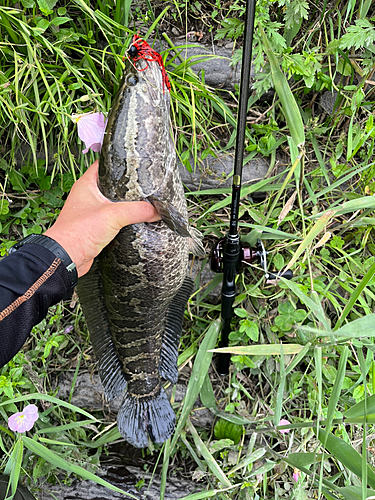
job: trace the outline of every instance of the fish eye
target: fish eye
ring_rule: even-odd
[[[130,86],[135,86],[138,82],[138,78],[134,75],[130,75],[127,79],[127,84]]]
[[[136,45],[132,45],[129,49],[128,52],[130,57],[134,58],[138,55],[138,51],[137,47],[134,46]]]

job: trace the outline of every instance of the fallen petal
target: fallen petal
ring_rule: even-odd
[[[106,122],[105,116],[101,113],[86,113],[84,114],[76,114],[71,117],[73,122],[77,123],[78,133],[80,139],[84,142],[86,146],[82,153],[87,153],[91,149],[95,152],[100,152],[105,132]]]
[[[278,425],[279,426],[289,425],[291,424],[288,420],[284,419],[281,419]],[[280,430],[279,428],[279,432],[284,434],[285,433],[289,433],[290,431],[290,429],[284,429]]]

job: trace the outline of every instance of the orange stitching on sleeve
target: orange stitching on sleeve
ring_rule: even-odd
[[[0,313],[0,322],[7,317],[23,303],[30,299],[42,285],[46,282],[49,277],[53,275],[57,268],[61,264],[61,260],[56,258],[47,270],[43,274],[25,293],[25,294],[17,298],[16,300]]]

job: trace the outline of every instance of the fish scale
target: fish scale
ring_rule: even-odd
[[[103,194],[112,201],[148,200],[158,210],[162,220],[154,223],[135,224],[125,227],[95,260],[89,273],[79,279],[78,292],[88,327],[101,379],[107,398],[112,399],[124,392],[124,399],[117,418],[119,431],[128,442],[137,447],[147,447],[149,439],[160,444],[172,435],[175,423],[175,416],[163,387],[164,379],[176,384],[178,373],[177,368],[178,346],[186,303],[192,291],[192,281],[187,276],[188,254],[190,249],[200,256],[204,255],[198,232],[189,226],[185,196],[179,174],[173,142],[170,134],[169,93],[164,88],[162,71],[158,62],[140,59],[126,70],[122,84],[110,111],[99,163],[99,186]]]

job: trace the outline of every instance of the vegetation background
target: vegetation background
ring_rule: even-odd
[[[247,267],[239,277],[233,331],[230,335],[231,375],[219,379],[211,360],[219,332],[220,305],[209,300],[209,294],[221,277],[194,293],[189,302],[179,360],[182,375],[189,383],[183,403],[174,403],[178,423],[173,439],[134,458],[143,466],[162,475],[161,499],[172,462],[174,476],[194,478],[201,493],[185,496],[185,500],[204,498],[233,499],[315,498],[361,500],[375,497],[374,445],[375,401],[375,285],[374,198],[375,7],[371,0],[320,1],[294,0],[257,1],[253,56],[256,75],[250,100],[246,136],[246,163],[259,154],[270,164],[266,178],[243,188],[240,227],[244,241],[253,245],[259,237],[264,240],[272,269],[293,269],[293,281],[267,282],[258,264]],[[224,43],[233,48],[232,65],[240,61],[245,2],[169,0],[140,2],[107,0],[2,0],[0,7],[0,252],[3,257],[15,241],[31,233],[42,233],[56,217],[73,182],[95,158],[92,153],[84,155],[70,115],[88,111],[107,112],[121,78],[124,54],[134,33],[164,42],[163,56],[172,85],[172,117],[178,155],[188,169],[199,169],[202,160],[234,146],[238,92],[216,91],[205,84],[204,73],[194,73],[195,58],[179,58],[188,34],[212,43]],[[20,476],[38,497],[41,486],[70,481],[74,474],[103,483],[94,472],[120,435],[101,412],[89,413],[70,404],[79,370],[95,368],[80,304],[76,301],[54,307],[48,318],[35,328],[23,351],[0,371],[0,470],[10,473],[14,485]],[[222,236],[227,230],[231,190],[215,189],[188,194],[192,219],[205,236],[208,251],[214,237]],[[27,436],[17,436],[6,427],[7,417],[28,402],[39,404],[41,417]],[[65,371],[73,372],[73,385],[67,402],[56,398],[55,377]],[[215,416],[215,426],[199,429],[194,422],[196,396]],[[175,46],[171,40],[176,33],[186,38],[184,44]]]

